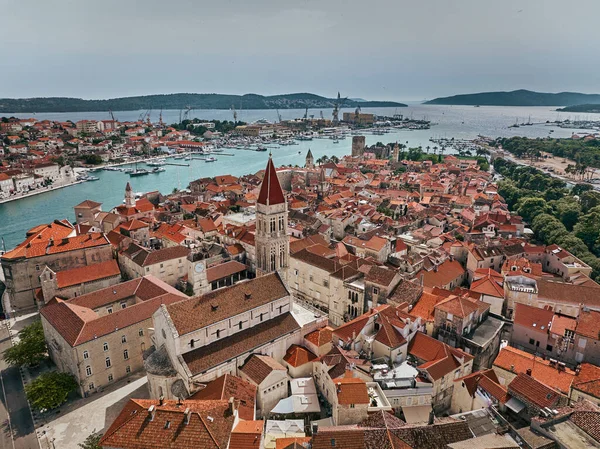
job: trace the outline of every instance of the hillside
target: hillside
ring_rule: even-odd
[[[544,93],[525,90],[516,90],[508,92],[489,92],[470,94],[466,94],[437,98],[426,102],[423,104],[450,105],[471,105],[494,106],[565,106],[580,105],[586,103],[600,103],[600,95],[596,94],[587,94],[571,92],[551,93]]]
[[[570,112],[591,113],[600,113],[600,104],[579,104],[581,105],[569,106],[562,108],[556,110],[558,111]]]
[[[17,99],[0,98],[0,113],[45,112],[65,112],[116,111],[172,109],[181,109],[189,107],[196,109],[229,109],[234,105],[236,109],[294,109],[315,108],[332,108],[335,100],[308,93],[299,93],[269,96],[263,96],[255,94],[238,95],[177,93],[179,94],[154,95],[118,98],[103,100],[86,100],[77,98],[57,97]],[[347,100],[343,107],[356,107],[359,103],[361,107],[405,107],[405,104],[388,101],[361,101]]]

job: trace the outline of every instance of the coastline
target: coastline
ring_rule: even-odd
[[[86,182],[82,180],[76,180],[76,181],[59,185],[44,189],[37,189],[28,193],[8,198],[0,199],[0,204],[3,204],[34,196],[68,187],[78,184]]]

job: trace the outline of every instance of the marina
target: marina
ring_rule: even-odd
[[[350,153],[352,135],[365,135],[367,146],[378,143],[398,142],[411,147],[421,146],[424,150],[435,145],[430,139],[452,139],[456,141],[474,139],[480,134],[491,137],[507,137],[519,135],[527,137],[569,137],[578,130],[545,125],[546,120],[555,121],[558,115],[564,119],[574,114],[558,113],[550,107],[487,107],[433,106],[415,105],[403,108],[404,116],[425,117],[437,124],[428,129],[386,129],[383,135],[368,130],[348,131],[346,139],[336,141],[324,136],[310,140],[283,139],[277,142],[264,142],[267,151],[256,151],[257,146],[251,147],[252,139],[243,138],[231,139],[230,143],[216,148],[224,151],[212,154],[217,160],[210,163],[189,154],[163,155],[153,159],[165,159],[164,172],[132,177],[128,176],[135,168],[135,161],[131,160],[107,165],[100,169],[93,169],[93,175],[99,179],[94,182],[77,181],[79,184],[59,189],[49,189],[0,205],[0,234],[5,240],[7,247],[12,247],[20,241],[23,230],[59,217],[74,220],[72,205],[88,199],[104,203],[104,208],[109,209],[121,203],[125,184],[130,180],[137,192],[159,191],[166,194],[175,189],[185,189],[191,180],[223,174],[238,176],[263,170],[270,149],[276,166],[302,166],[308,149],[313,153],[315,160],[323,156],[342,156]],[[104,118],[106,114],[92,113],[66,113],[36,114],[37,119],[75,120],[91,116],[98,116]],[[266,117],[275,111],[243,111],[241,119],[251,121]],[[228,118],[230,111],[193,111],[197,116],[207,118]],[[514,128],[509,128],[517,115],[527,120],[530,115],[533,122],[545,124]],[[396,111],[383,108],[369,110],[384,116],[392,116]],[[297,117],[303,115],[304,111],[288,110],[281,112],[282,116]],[[137,118],[140,114],[132,111],[119,113],[119,119]],[[179,111],[163,111],[167,121],[174,120]],[[151,158],[136,161],[140,167]],[[453,150],[447,149],[444,154],[452,154]],[[32,114],[22,114],[26,117]]]

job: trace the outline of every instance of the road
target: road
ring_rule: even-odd
[[[40,448],[30,410],[26,400],[21,376],[18,368],[7,366],[3,359],[0,359],[0,424],[1,429],[0,436],[0,449],[36,449]],[[12,345],[7,327],[3,323],[0,327],[0,354]]]

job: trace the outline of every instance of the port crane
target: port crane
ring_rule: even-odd
[[[231,109],[233,116],[234,124],[237,123],[237,112],[234,105],[232,103]]]
[[[109,108],[109,113],[111,117],[111,118],[114,122],[118,122],[117,121],[114,115],[112,110],[110,109]]]
[[[305,113],[303,117],[303,120],[307,120],[308,116],[308,107],[305,108]]]
[[[360,115],[361,109],[360,105],[358,105],[355,110],[355,123],[359,122],[360,120]]]
[[[276,108],[276,112],[278,117],[278,122],[280,123],[282,122],[282,118],[280,113],[278,108],[277,110]]]
[[[340,93],[339,91],[335,103],[334,101],[333,118],[332,122],[336,126],[339,122],[339,113],[344,104],[347,100],[348,98],[346,97],[342,99]]]

